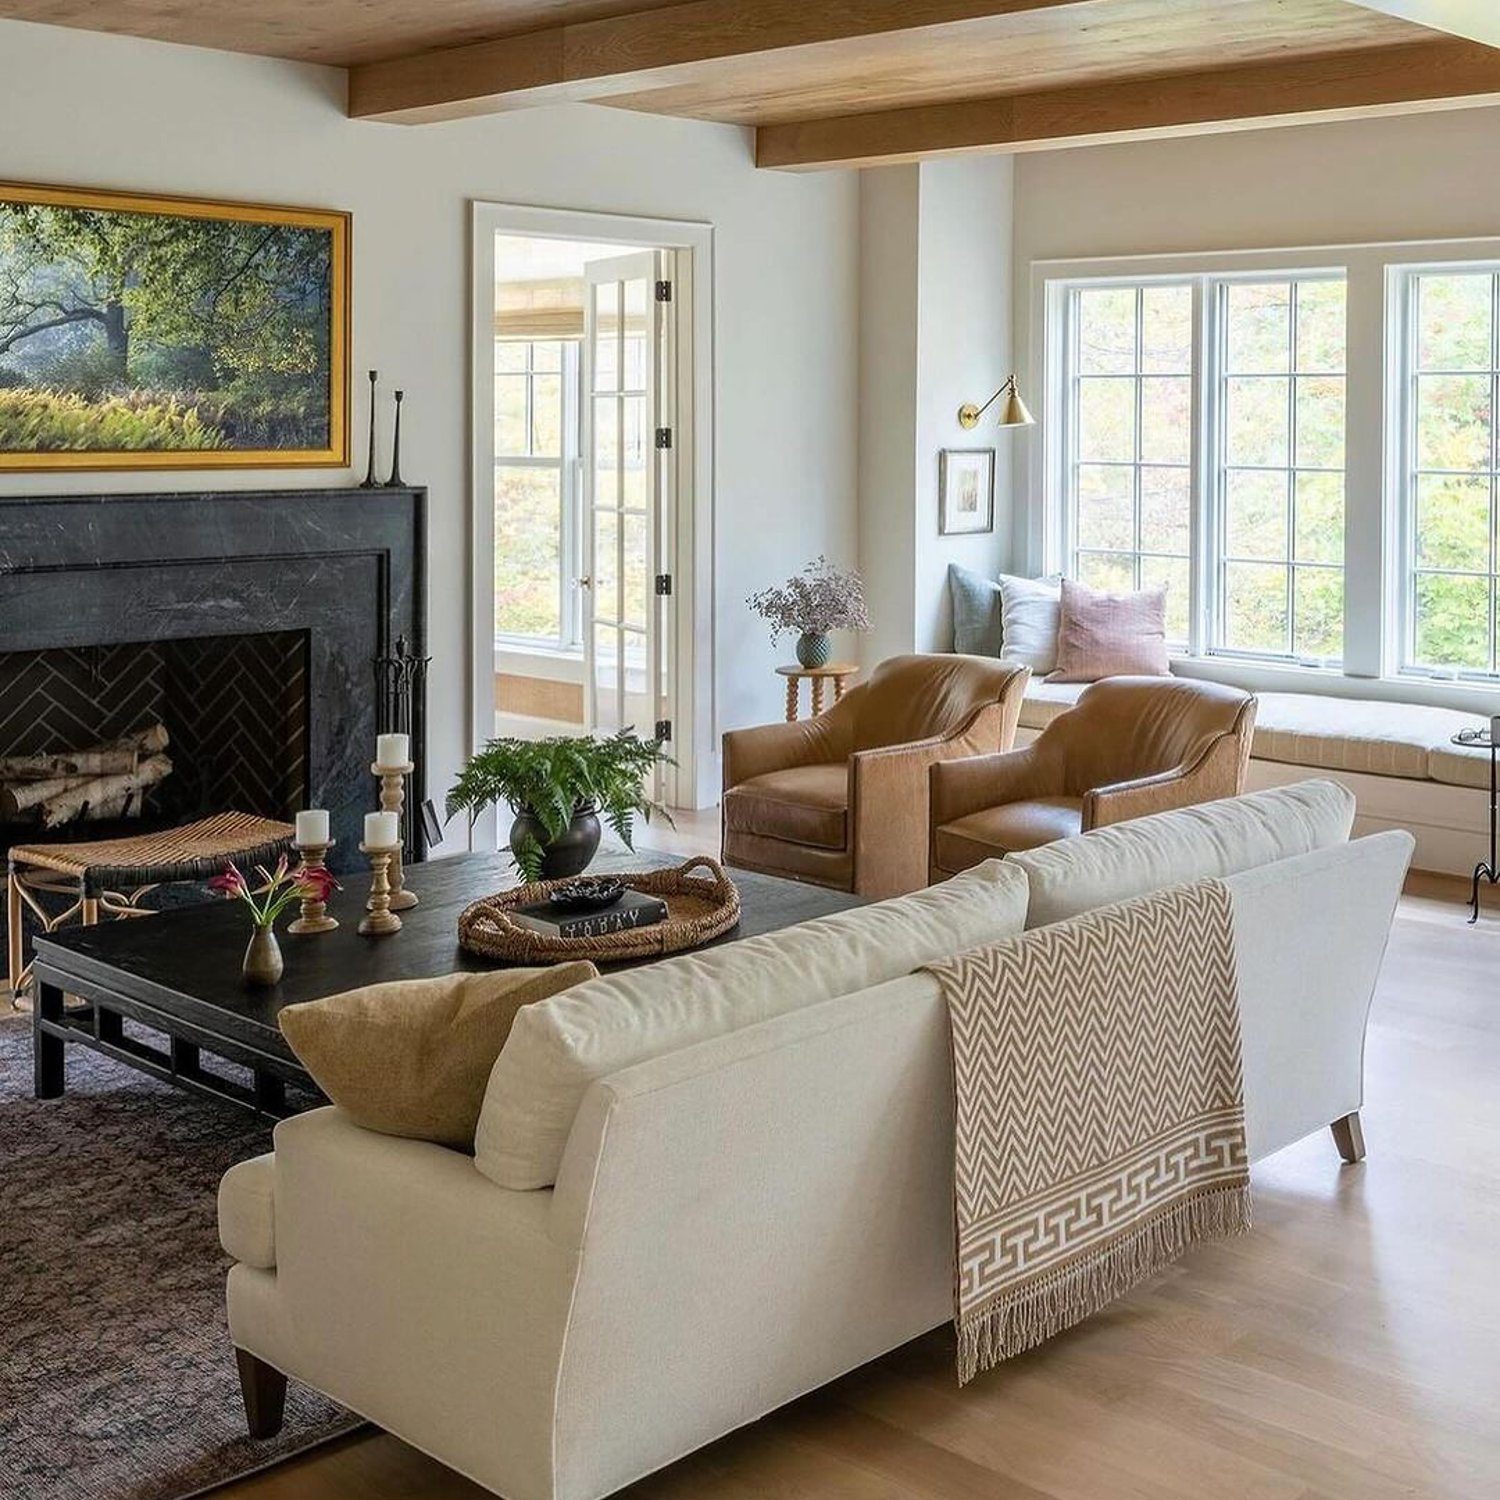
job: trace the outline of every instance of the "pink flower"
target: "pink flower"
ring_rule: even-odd
[[[308,867],[303,865],[294,873],[293,878],[297,884],[299,898],[326,903],[334,891],[342,888],[333,875],[323,866]]]
[[[208,883],[211,888],[222,893],[228,898],[236,898],[245,895],[248,889],[246,880],[234,864],[229,862],[224,873],[211,879]]]

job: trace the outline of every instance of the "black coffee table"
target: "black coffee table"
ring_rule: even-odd
[[[278,934],[285,958],[285,977],[272,989],[249,989],[239,976],[249,929],[242,903],[226,901],[88,928],[74,927],[36,938],[34,1029],[34,1094],[50,1099],[64,1094],[66,1046],[82,1044],[156,1077],[279,1118],[322,1098],[280,1034],[277,1017],[281,1007],[380,982],[503,967],[461,951],[456,938],[457,916],[470,901],[517,883],[506,854],[464,854],[408,867],[405,883],[421,896],[421,904],[403,914],[403,931],[384,938],[364,938],[356,931],[368,885],[352,876],[328,906],[341,925],[335,932],[302,936]],[[742,922],[717,942],[729,942],[863,904],[856,896],[747,872],[733,871],[742,899]],[[679,862],[669,856],[622,852],[602,855],[591,868],[600,871],[669,867]],[[164,1036],[165,1047],[143,1038],[127,1019]],[[88,1003],[64,1007],[65,994]]]

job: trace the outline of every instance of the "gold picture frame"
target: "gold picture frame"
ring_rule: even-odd
[[[350,461],[351,216],[347,212],[96,189],[0,182],[0,299],[9,293],[15,308],[48,297],[57,303],[53,323],[23,332],[35,367],[37,340],[53,335],[51,354],[55,369],[83,368],[89,379],[71,387],[17,366],[12,309],[0,300],[0,472],[347,467]],[[13,209],[44,208],[87,211],[89,227],[108,240],[112,227],[130,228],[129,216],[313,231],[327,235],[326,268],[318,238],[280,237],[287,276],[296,265],[313,280],[285,286],[304,297],[296,312],[312,364],[300,389],[283,377],[283,398],[304,403],[279,419],[292,430],[287,447],[259,440],[273,419],[247,402],[243,419],[226,392],[208,393],[224,400],[207,422],[196,406],[184,406],[175,391],[130,384],[125,325],[132,315],[127,298],[149,279],[151,267],[137,265],[129,284],[119,277],[126,252],[120,249],[111,272],[114,302],[108,309],[70,307],[66,291],[69,275],[81,276],[82,256],[70,262],[63,249],[48,263],[48,245],[66,245],[57,228],[62,216],[5,215]],[[222,370],[206,344],[157,349],[158,362]],[[15,447],[5,417],[7,401],[21,412],[12,425],[17,434],[62,430],[68,434],[56,447]],[[103,359],[117,361],[123,383],[106,387],[88,361],[101,362],[99,351],[84,336],[99,329],[107,344]],[[186,236],[181,247],[141,236],[132,251],[143,263],[149,254],[188,256]],[[131,445],[76,446],[91,429],[110,437],[128,425]],[[6,275],[23,241],[29,253],[30,289],[21,293],[21,274]],[[217,247],[210,237],[196,237],[200,264],[226,252],[232,237]],[[263,260],[250,290],[268,298],[276,293]],[[240,447],[213,424],[227,420],[253,433]],[[232,268],[212,301],[215,312],[236,281]],[[183,283],[185,260],[161,278],[163,286]],[[149,328],[173,322],[169,306],[146,320]],[[244,327],[255,337],[254,306],[243,310]],[[152,427],[167,434],[161,446],[148,446]],[[231,296],[241,302],[249,296],[241,277]],[[319,403],[326,365],[326,414]],[[309,304],[306,287],[315,287],[317,301]],[[326,345],[322,340],[326,288]]]

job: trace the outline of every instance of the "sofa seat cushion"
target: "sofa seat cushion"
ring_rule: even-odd
[[[792,767],[754,777],[732,788],[724,798],[724,820],[727,830],[829,849],[844,849],[847,843],[848,774],[847,762]]]
[[[934,837],[934,857],[939,868],[948,871],[962,871],[986,859],[996,858],[1013,851],[1027,850],[1078,834],[1082,827],[1081,798],[1053,797],[1014,802],[978,811],[938,828]]]
[[[274,1206],[275,1153],[266,1154],[233,1165],[220,1180],[217,1211],[220,1240],[225,1251],[238,1263],[262,1270],[273,1270],[276,1265]]]
[[[670,1053],[788,1012],[895,979],[967,948],[1019,934],[1025,922],[1026,883],[1021,871],[994,861],[944,884],[765,934],[604,976],[521,1010],[491,1074],[476,1139],[475,1166],[501,1187],[526,1190],[553,1185],[580,1104],[592,1084],[633,1064]]]
[[[1311,780],[1284,787],[1150,815],[1090,831],[1078,838],[1017,853],[1007,861],[1026,872],[1029,885],[1028,929],[1067,919],[1095,908],[1153,892],[1171,885],[1226,876],[1346,842],[1353,824],[1356,798],[1346,787],[1328,780]]]
[[[1462,728],[1482,727],[1486,722],[1472,714],[1419,705],[1347,699],[1309,694],[1260,693],[1252,754],[1257,758],[1329,770],[1421,780],[1433,779],[1433,754],[1447,749],[1452,735]]]
[[[1038,731],[1044,728],[1056,717],[1074,706],[1081,694],[1090,683],[1055,683],[1033,677],[1026,688],[1018,720],[1020,727]]]

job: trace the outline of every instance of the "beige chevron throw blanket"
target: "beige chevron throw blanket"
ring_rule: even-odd
[[[931,965],[949,1006],[956,1101],[955,1210],[957,1248],[955,1307],[960,1382],[1075,1324],[1202,1241],[1249,1228],[1250,1198],[1243,1110],[1239,1017],[1229,896],[1221,883],[1205,880],[1102,909]]]

